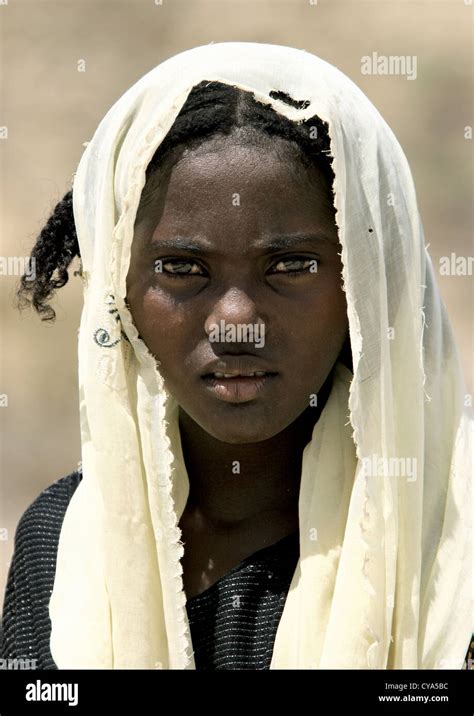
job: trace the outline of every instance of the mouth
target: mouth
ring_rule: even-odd
[[[256,371],[247,373],[230,373],[214,372],[201,376],[208,390],[216,397],[226,402],[237,403],[241,403],[250,401],[254,399],[264,391],[277,377],[279,373],[263,371]]]

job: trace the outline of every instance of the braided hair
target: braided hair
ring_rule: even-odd
[[[216,81],[203,81],[193,88],[170,130],[158,148],[147,167],[145,184],[137,212],[136,225],[145,220],[160,180],[160,169],[172,166],[181,152],[195,148],[214,135],[228,135],[237,129],[250,143],[275,150],[272,140],[273,135],[287,140],[296,151],[301,167],[308,169],[316,167],[324,176],[331,201],[334,177],[328,130],[328,125],[316,116],[300,122],[294,122],[276,112],[270,105],[257,101],[252,94],[239,88]],[[72,200],[73,190],[69,190],[55,207],[45,226],[41,231],[30,254],[30,260],[36,268],[35,278],[23,274],[17,292],[17,307],[21,310],[32,305],[43,321],[53,321],[56,316],[55,311],[47,302],[69,279],[68,268],[75,257],[81,256],[75,227]],[[298,101],[279,91],[271,91],[270,96],[298,108],[306,108],[307,101]],[[81,275],[81,269],[73,273]]]

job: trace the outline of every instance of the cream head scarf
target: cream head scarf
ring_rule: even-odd
[[[190,489],[180,441],[177,402],[166,390],[155,359],[140,338],[125,301],[134,223],[148,164],[196,83],[214,79],[243,89],[290,120],[299,121],[317,115],[329,124],[336,180],[334,186],[354,372],[337,362],[333,389],[304,451],[299,499],[300,555],[276,635],[271,668],[461,669],[472,631],[472,417],[464,406],[465,392],[457,350],[425,245],[412,177],[404,153],[389,127],[363,93],[336,68],[306,51],[272,44],[225,42],[196,47],[172,57],[147,73],[110,108],[84,152],[74,178],[73,204],[84,274],[84,303],[79,332],[79,376],[83,479],[69,504],[61,531],[54,588],[50,604],[52,658],[60,668],[195,669],[180,560],[184,551],[178,524]],[[308,102],[301,110],[269,96],[273,89]]]

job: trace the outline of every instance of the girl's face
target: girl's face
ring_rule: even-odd
[[[164,176],[146,220],[136,227],[127,284],[127,297],[138,332],[158,361],[167,388],[187,415],[213,437],[227,443],[251,443],[269,439],[289,426],[308,406],[316,404],[315,398],[337,359],[347,334],[346,300],[342,289],[340,249],[333,211],[324,179],[315,168],[307,172],[298,161],[296,152],[286,140],[274,138],[273,152],[221,137],[209,140],[194,150],[185,152],[178,163]],[[210,373],[248,373],[256,371],[271,373],[263,378],[209,378]]]

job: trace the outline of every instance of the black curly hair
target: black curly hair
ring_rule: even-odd
[[[170,130],[150,161],[146,171],[146,180],[137,212],[135,227],[145,220],[162,175],[158,170],[173,166],[181,152],[197,147],[213,135],[228,135],[237,128],[250,143],[272,148],[272,136],[286,139],[297,153],[299,168],[310,169],[316,167],[326,179],[328,194],[332,198],[333,173],[328,125],[317,116],[298,122],[291,121],[278,113],[268,104],[257,101],[251,93],[230,85],[215,81],[203,81],[193,88]],[[53,321],[57,314],[47,302],[69,279],[68,268],[75,257],[81,257],[74,221],[72,199],[73,190],[69,190],[57,204],[37,239],[30,255],[30,262],[37,268],[33,279],[25,274],[21,278],[16,295],[19,311],[32,305],[43,321]],[[308,107],[308,102],[295,100],[285,93],[275,90],[270,93],[271,97],[301,109]],[[81,268],[73,275],[81,275]]]

